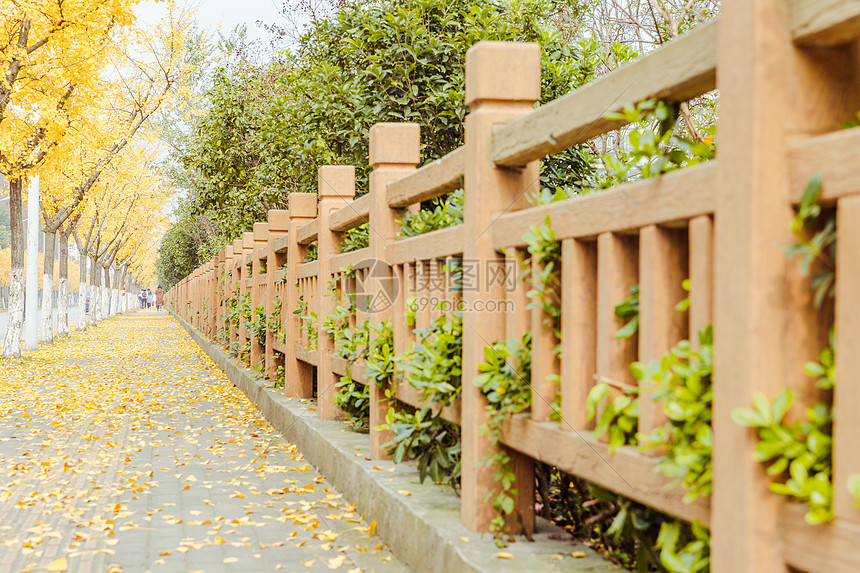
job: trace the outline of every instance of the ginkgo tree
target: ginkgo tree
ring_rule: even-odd
[[[192,23],[192,13],[172,7],[155,30],[131,29],[123,31],[117,61],[110,69],[109,79],[93,106],[93,111],[99,120],[92,120],[70,129],[60,148],[65,153],[53,153],[52,168],[63,172],[50,200],[44,201],[42,211],[47,244],[53,245],[57,233],[66,241],[75,224],[67,224],[71,216],[73,223],[77,209],[103,174],[160,108],[170,100],[172,90],[183,77],[193,72],[194,66],[188,63],[187,35]],[[42,340],[52,340],[50,314],[52,296],[46,292],[43,301]],[[103,311],[96,306],[90,321],[97,321]],[[76,156],[70,170],[66,153]],[[47,274],[43,277],[43,284],[52,284],[52,277]],[[114,249],[121,242],[118,238],[110,243]],[[91,277],[99,293],[98,284],[91,271]],[[120,171],[134,169],[127,165]],[[110,300],[103,298],[102,304]]]
[[[9,321],[3,346],[4,355],[19,355],[23,320],[23,227],[21,214],[23,182],[56,148],[71,124],[88,116],[88,98],[80,95],[98,91],[104,62],[109,61],[115,30],[132,25],[135,18],[133,9],[138,0],[79,0],[75,2],[60,0],[15,0],[0,3],[0,72],[3,76],[0,86],[0,170],[10,181],[11,264]]]
[[[136,27],[133,9],[138,0],[80,0],[72,6],[61,0],[19,1],[0,6],[0,69],[6,80],[0,91],[0,170],[10,181],[10,202],[12,245],[10,318],[3,346],[4,356],[19,355],[23,317],[23,227],[21,221],[23,181],[31,174],[65,168],[65,181],[44,189],[49,198],[41,205],[47,244],[51,261],[56,232],[61,234],[61,251],[76,223],[77,211],[103,172],[138,133],[157,110],[167,102],[178,79],[192,68],[186,61],[187,43],[185,37],[193,21],[192,14],[170,2],[164,20],[151,31]],[[43,322],[43,339],[52,339],[50,319]],[[43,284],[53,284],[52,266],[47,264]],[[45,288],[44,307],[52,308],[52,289]]]
[[[154,168],[157,146],[137,143],[116,157],[92,187],[74,215],[75,227],[72,232],[80,253],[89,259],[89,276],[82,269],[80,297],[90,293],[89,313],[81,316],[78,328],[82,329],[115,312],[118,306],[119,283],[118,270],[133,259],[147,240],[153,240],[152,231],[160,226],[162,208],[169,194],[169,190],[161,187],[161,174]]]

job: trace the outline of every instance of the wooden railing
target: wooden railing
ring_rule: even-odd
[[[839,131],[840,123],[860,108],[860,65],[856,58],[860,24],[860,2],[835,0],[725,0],[721,19],[695,30],[643,58],[538,109],[540,57],[538,45],[482,42],[467,53],[466,102],[472,110],[465,123],[465,146],[419,169],[419,129],[413,124],[378,124],[370,130],[370,179],[368,192],[356,200],[353,167],[321,167],[318,195],[290,195],[288,211],[270,211],[268,218],[168,292],[169,307],[206,335],[233,349],[250,340],[244,324],[228,326],[226,301],[250,291],[253,305],[265,304],[268,316],[280,300],[280,332],[268,332],[265,346],[252,341],[248,364],[263,362],[270,381],[283,368],[288,396],[317,397],[320,418],[338,418],[332,392],[347,365],[321,331],[314,349],[295,312],[300,299],[321,322],[338,304],[325,287],[351,267],[356,279],[336,281],[340,298],[358,287],[369,297],[396,283],[392,304],[376,311],[358,309],[352,323],[392,321],[395,353],[402,354],[416,337],[405,318],[410,297],[447,301],[463,311],[463,398],[443,408],[443,418],[462,427],[462,522],[474,531],[485,531],[494,513],[484,494],[494,488],[493,469],[479,463],[490,446],[478,430],[486,420],[485,399],[473,383],[486,345],[532,331],[532,408],[504,422],[501,442],[512,451],[518,475],[528,476],[535,459],[686,521],[698,520],[712,529],[712,570],[728,572],[860,570],[860,513],[846,486],[849,476],[860,473],[860,378],[860,130]],[[655,359],[713,323],[715,335],[713,496],[685,504],[682,489],[654,469],[660,458],[627,446],[611,451],[586,418],[585,399],[597,379],[634,386],[630,363]],[[720,117],[717,159],[695,167],[542,206],[530,206],[525,196],[537,190],[539,160],[622,126],[622,122],[604,117],[627,103],[652,98],[682,102],[719,88]],[[802,365],[816,357],[834,323],[838,333],[836,347],[838,382],[834,395],[833,489],[835,521],[818,527],[803,523],[803,507],[767,490],[770,478],[753,459],[757,434],[731,421],[732,410],[749,406],[756,391],[771,396],[787,386],[798,396],[797,416],[820,396]],[[548,217],[561,248],[561,353],[541,308],[528,308],[524,284],[508,290],[481,283],[463,291],[453,285],[452,262],[527,261],[525,234]],[[782,248],[793,240],[788,227],[807,181],[818,172],[823,177],[822,206],[835,211],[838,231],[835,308],[815,309],[806,278]],[[419,203],[463,187],[465,196],[464,224],[411,238],[398,238],[399,220]],[[377,428],[389,407],[420,406],[419,393],[396,372],[392,381],[396,403],[387,403],[384,389],[371,384],[371,456],[382,459],[390,435]],[[640,285],[640,328],[634,337],[618,340],[614,305],[628,296],[631,284]],[[638,431],[646,434],[665,421],[661,405],[643,385]],[[339,254],[341,234],[364,223],[370,227],[368,248]],[[534,485],[523,479],[516,504],[527,527],[532,525]],[[427,305],[416,313],[414,329],[424,327],[441,311]],[[561,396],[561,423],[549,420],[555,395]],[[689,278],[689,308],[681,313],[674,306],[687,295],[680,286]],[[354,379],[366,384],[360,359],[349,371]],[[304,263],[310,245],[317,244],[318,260]],[[513,302],[487,311],[490,301]]]

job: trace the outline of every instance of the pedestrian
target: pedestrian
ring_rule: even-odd
[[[155,292],[155,297],[156,309],[159,310],[164,306],[164,295],[165,293],[161,285],[158,286]]]
[[[151,308],[155,301],[155,297],[154,293],[150,290],[148,290],[147,299],[148,304],[148,308]]]
[[[140,289],[137,296],[139,304],[139,308],[142,309],[144,308],[144,291]]]

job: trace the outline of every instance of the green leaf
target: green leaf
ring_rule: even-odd
[[[616,333],[614,336],[615,339],[627,339],[631,337],[638,331],[639,323],[639,319],[638,314],[628,322],[620,329]]]
[[[731,412],[732,419],[739,425],[751,427],[759,427],[766,426],[767,423],[761,415],[755,410],[747,408],[737,408]]]

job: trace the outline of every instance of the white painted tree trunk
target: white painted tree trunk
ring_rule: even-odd
[[[42,287],[43,291],[42,298],[42,309],[40,319],[40,342],[53,343],[53,322],[52,318],[53,306],[53,283],[52,276],[46,273],[43,273]]]
[[[9,199],[8,203],[10,214],[11,242],[10,246],[11,256],[10,288],[8,318],[2,351],[3,355],[7,357],[16,357],[21,355],[21,351],[24,322],[24,239],[23,216],[23,202],[22,198],[23,184],[21,179],[14,179],[9,182]]]
[[[79,313],[77,325],[77,330],[81,331],[87,329],[86,297],[89,289],[89,280],[80,280],[78,297]]]
[[[65,336],[69,334],[68,321],[68,306],[67,279],[61,276],[58,281],[58,315],[57,336]]]
[[[53,277],[55,253],[56,236],[56,232],[45,232],[45,246],[42,285],[42,308],[40,318],[40,341],[46,343],[53,343],[53,322],[52,318],[53,308]]]
[[[13,268],[11,271],[8,319],[3,347],[3,356],[10,357],[16,357],[21,355],[21,349],[24,318],[24,272],[23,268]]]
[[[94,284],[89,284],[89,298],[87,316],[87,327],[96,325],[96,312],[98,297],[98,286]]]
[[[90,316],[87,324],[94,325],[102,319],[101,312],[101,284],[102,280],[101,269],[95,257],[90,256],[91,293],[90,300]]]
[[[87,328],[88,321],[86,301],[87,294],[90,289],[89,275],[87,271],[87,266],[88,258],[83,252],[80,258],[80,275],[78,301],[79,313],[77,326],[77,330],[82,331]]]
[[[118,306],[119,300],[118,302],[119,294],[117,288],[111,288],[111,294],[110,315],[115,316],[118,312],[119,308]]]
[[[110,311],[111,285],[109,268],[103,266],[103,284],[101,302],[102,300],[101,311],[102,320],[110,317]]]
[[[92,313],[92,320],[91,324],[95,325],[103,319],[102,312],[101,299],[103,294],[101,285],[94,285],[92,287],[91,303]]]
[[[67,282],[68,272],[68,237],[60,232],[59,251],[58,306],[57,336],[65,336],[69,334],[68,321],[68,297],[67,290],[68,286]]]
[[[117,269],[118,276],[120,277],[117,286],[117,292],[119,293],[118,304],[118,312],[123,313],[127,311],[127,289],[126,280],[127,276],[126,271],[127,266],[123,265],[121,269]]]

